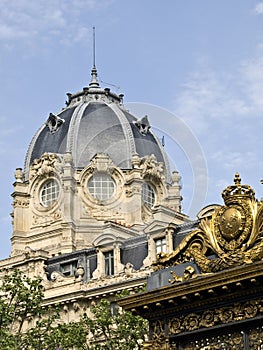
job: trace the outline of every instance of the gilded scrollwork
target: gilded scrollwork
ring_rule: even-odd
[[[152,341],[147,341],[143,343],[142,348],[144,350],[177,350],[177,346],[174,344],[175,345],[170,345],[168,339],[163,338],[163,339],[156,340]]]
[[[150,345],[149,349],[154,350],[165,350],[169,349],[169,341],[165,336],[165,327],[164,322],[160,320],[156,320],[151,324],[152,334],[152,339],[148,345]],[[148,347],[144,348],[145,349]]]
[[[249,349],[261,349],[263,345],[263,328],[262,326],[254,329],[251,329],[248,334],[249,340]]]
[[[232,306],[206,310],[199,313],[191,313],[189,314],[171,318],[168,323],[169,335],[173,335],[178,334],[184,332],[190,332],[199,329],[203,329],[225,324],[228,324],[233,322],[246,320],[254,317],[263,315],[262,308],[263,299],[259,300],[255,300],[249,301],[242,303],[236,303]]]
[[[194,260],[202,273],[214,273],[228,268],[251,263],[263,259],[263,203],[255,200],[254,191],[250,186],[241,184],[241,180],[237,172],[234,181],[235,184],[227,187],[222,194],[225,205],[216,209],[212,216],[212,220],[202,219],[197,229],[191,232],[171,254],[158,254],[155,269],[176,265]]]
[[[173,277],[173,279],[169,279],[169,282],[172,284],[176,282],[180,282],[189,280],[193,278],[196,278],[198,275],[193,267],[189,265],[189,266],[186,267],[184,271],[183,276],[179,276],[173,271],[171,271],[171,273]]]
[[[218,336],[207,336],[198,340],[188,342],[188,343],[184,344],[184,350],[194,350],[198,349],[203,350],[219,350],[226,349],[239,350],[244,349],[244,343],[243,336],[242,332],[228,332],[227,334],[223,334]]]
[[[210,327],[214,325],[217,321],[218,315],[209,310],[208,310],[203,313],[200,321],[200,325],[204,327]]]

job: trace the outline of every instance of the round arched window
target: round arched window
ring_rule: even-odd
[[[115,191],[115,183],[113,179],[109,175],[102,173],[98,173],[96,174],[95,174],[89,179],[88,184],[88,189],[91,195],[95,198],[102,201],[110,199],[113,195]]]
[[[43,206],[48,207],[52,205],[57,199],[59,195],[59,186],[58,182],[54,179],[49,179],[43,184],[40,190],[40,201]]]
[[[144,203],[147,207],[152,208],[155,204],[155,198],[156,200],[155,192],[153,188],[150,184],[146,183],[144,183],[142,187],[142,199]]]

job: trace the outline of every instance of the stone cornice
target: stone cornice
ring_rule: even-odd
[[[78,282],[71,282],[68,284],[63,284],[55,286],[49,289],[46,283],[46,294],[45,298],[44,305],[48,305],[53,304],[62,303],[72,299],[87,299],[91,300],[109,296],[110,295],[114,295],[125,289],[130,289],[139,288],[144,286],[146,281],[146,275],[145,273],[138,277],[127,279],[124,278],[118,281],[113,276],[111,284],[108,278],[105,285],[100,285],[104,282],[100,280],[91,280],[86,283]],[[71,291],[65,294],[65,288]],[[49,282],[50,286],[51,286],[53,282]]]

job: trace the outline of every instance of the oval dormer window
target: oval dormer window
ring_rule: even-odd
[[[107,174],[102,173],[98,173],[96,174],[95,174],[89,179],[88,184],[88,189],[91,195],[95,198],[101,201],[107,200],[113,197],[115,190],[115,183],[111,176]]]
[[[142,199],[144,203],[147,207],[152,208],[155,204],[156,197],[155,192],[152,186],[148,183],[144,183],[142,187]]]
[[[45,207],[49,207],[58,199],[59,193],[59,186],[58,182],[54,179],[50,179],[46,181],[45,181],[43,185],[41,186],[40,191],[40,200],[41,204]]]

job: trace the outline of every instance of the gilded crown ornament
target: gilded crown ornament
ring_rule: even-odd
[[[236,172],[234,179],[234,185],[231,185],[222,191],[222,196],[226,205],[228,203],[231,203],[234,197],[235,199],[240,198],[254,199],[255,197],[255,193],[253,189],[248,185],[241,184],[241,179],[238,172]]]
[[[263,259],[263,203],[255,200],[255,191],[248,185],[243,185],[237,172],[234,178],[234,184],[227,187],[222,193],[225,205],[221,206],[214,211],[211,219],[201,219],[198,228],[188,234],[176,249],[170,254],[159,254],[155,265],[156,269],[161,269],[165,267],[178,265],[187,262],[194,262],[202,273],[212,273],[233,267],[238,266]]]

